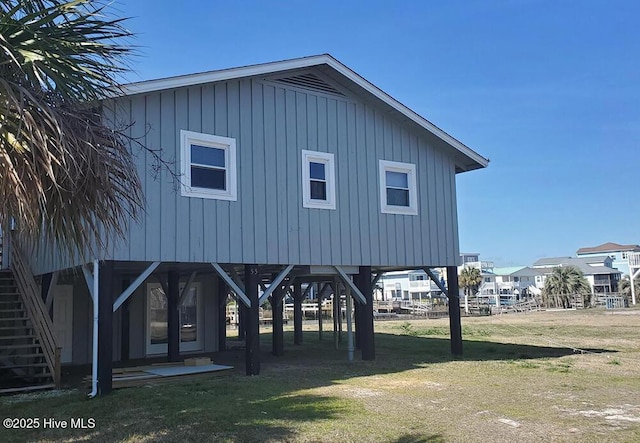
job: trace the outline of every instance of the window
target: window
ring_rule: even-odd
[[[416,170],[414,164],[380,160],[379,163],[380,187],[381,213],[394,214],[417,215],[418,213],[416,179]]]
[[[335,173],[334,154],[302,150],[302,163],[303,207],[307,208],[324,209],[336,209],[335,186]]]
[[[622,252],[622,260],[627,260],[628,258],[628,252]]]
[[[167,298],[160,284],[152,283],[147,285],[147,337],[146,344],[147,354],[167,353],[168,336]],[[200,296],[199,284],[194,282],[189,292],[185,297],[179,309],[180,313],[180,351],[193,351],[202,350],[203,346],[202,316],[203,312]],[[181,283],[179,287],[181,292],[185,284]]]
[[[181,152],[182,196],[237,201],[236,149],[235,139],[183,130],[181,130]]]

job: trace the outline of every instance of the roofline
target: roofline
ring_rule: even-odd
[[[125,96],[155,92],[161,90],[176,88],[266,74],[321,65],[327,65],[390,106],[417,124],[441,139],[472,160],[483,168],[488,166],[489,160],[476,152],[395,99],[328,54],[323,54],[286,60],[226,69],[138,82],[123,85],[116,96]]]

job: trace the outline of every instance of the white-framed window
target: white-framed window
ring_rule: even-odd
[[[628,258],[628,252],[622,252],[622,257],[621,255],[622,260],[627,260]]]
[[[147,355],[167,353],[168,347],[168,301],[160,283],[149,283],[146,287],[147,320],[146,329],[146,351]],[[203,349],[203,308],[200,287],[200,283],[194,283],[179,308],[180,334],[180,351],[198,351]],[[181,293],[186,283],[180,283],[179,288]]]
[[[303,199],[303,207],[307,208],[324,209],[336,209],[336,198],[335,167],[334,154],[306,150],[302,150],[302,177]]]
[[[416,180],[416,169],[415,164],[390,161],[383,160],[379,160],[380,199],[381,203],[381,212],[388,214],[418,215],[418,204]]]
[[[184,130],[181,130],[181,152],[182,196],[237,201],[236,143],[236,139]]]

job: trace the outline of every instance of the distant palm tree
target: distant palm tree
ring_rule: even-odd
[[[545,280],[543,291],[543,298],[545,305],[550,306],[567,308],[571,306],[570,298],[575,295],[582,295],[584,306],[587,306],[590,302],[591,290],[590,286],[583,273],[577,268],[573,266],[563,266],[554,268],[551,274]]]
[[[629,275],[625,275],[618,283],[618,291],[629,300],[630,300],[632,296],[631,289],[631,284]],[[636,298],[640,298],[640,279],[636,278],[634,281],[634,286]]]
[[[468,314],[468,297],[476,293],[482,281],[482,277],[479,269],[470,267],[466,267],[462,269],[459,278],[459,286],[463,289],[465,296],[465,310]]]
[[[32,240],[42,237],[69,252],[101,245],[101,231],[108,230],[121,234],[127,221],[139,214],[143,203],[139,180],[130,151],[130,144],[125,132],[119,131],[108,117],[110,110],[102,108],[99,101],[118,90],[118,77],[128,70],[125,59],[132,49],[121,41],[132,34],[122,27],[122,19],[109,19],[105,10],[106,3],[87,0],[0,0],[0,200],[0,221],[4,227],[9,219],[14,219],[20,232],[29,234]]]

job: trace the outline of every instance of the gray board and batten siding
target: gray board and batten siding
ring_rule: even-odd
[[[441,138],[422,128],[381,101],[362,92],[338,75],[328,76],[317,66],[290,72],[284,78],[294,78],[300,73],[321,79],[324,88],[282,81],[272,76],[256,76],[148,92],[118,98],[104,109],[118,122],[131,122],[130,134],[151,149],[162,149],[163,158],[174,161],[173,166],[179,174],[181,129],[236,139],[238,191],[237,201],[184,197],[168,172],[155,173],[151,154],[136,150],[136,160],[146,202],[146,210],[138,223],[131,223],[125,239],[113,241],[100,259],[138,261],[359,266],[363,265],[396,267],[457,265],[459,254],[455,173],[461,170],[460,154]],[[418,215],[382,214],[380,202],[379,159],[416,164]],[[301,172],[302,150],[334,153],[336,184],[336,210],[303,208]],[[44,259],[38,273],[67,268],[82,262],[64,264]]]

